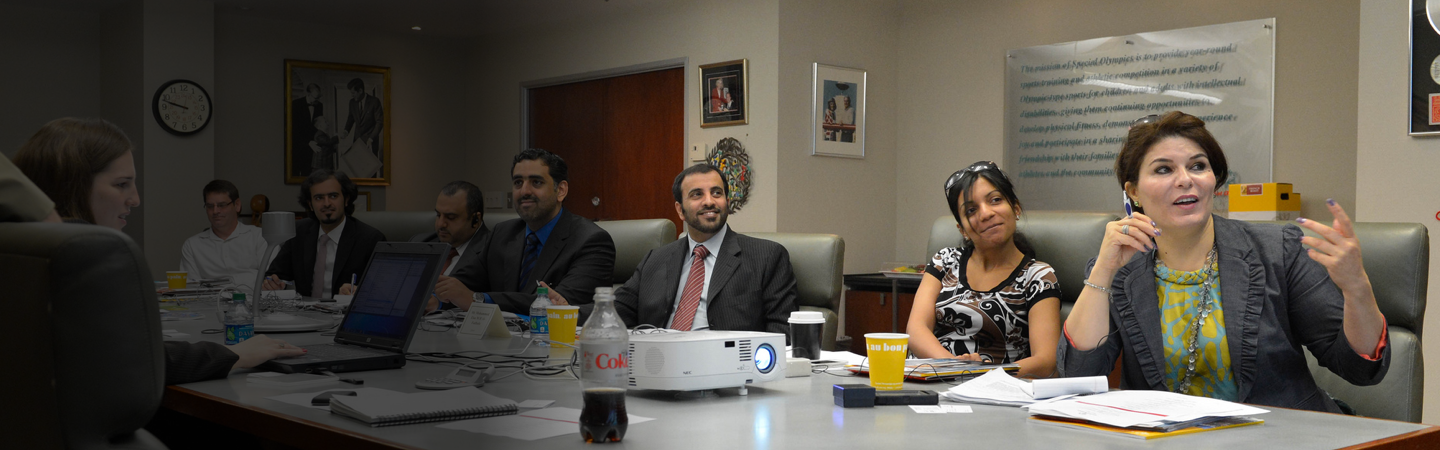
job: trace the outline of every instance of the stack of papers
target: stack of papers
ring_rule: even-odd
[[[1039,400],[1069,395],[1102,393],[1108,390],[1107,380],[1104,376],[1048,379],[1037,379],[1033,383],[1014,378],[1003,370],[991,370],[983,375],[954,387],[941,394],[944,399],[959,402],[976,403],[1006,406],[1022,406],[1034,404]]]
[[[1029,409],[1031,414],[1087,421],[1115,427],[1165,429],[1173,425],[1209,417],[1231,417],[1268,413],[1264,409],[1216,399],[1186,395],[1162,391],[1136,390],[1132,391],[1117,391],[1032,405]]]

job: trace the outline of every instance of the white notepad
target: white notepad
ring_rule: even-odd
[[[355,419],[375,427],[427,422],[457,420],[513,414],[517,413],[517,404],[510,400],[497,397],[473,387],[415,393],[400,396],[336,396],[332,398],[330,408],[333,413]]]

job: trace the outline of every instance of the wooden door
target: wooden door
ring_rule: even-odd
[[[674,212],[671,184],[675,175],[683,169],[684,153],[684,68],[676,68],[533,89],[528,90],[528,146],[548,150],[564,158],[569,168],[569,193],[563,205],[571,212],[595,220],[613,220],[663,218],[676,222],[677,230],[683,228]]]

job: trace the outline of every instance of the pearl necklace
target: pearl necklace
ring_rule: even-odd
[[[1201,327],[1213,310],[1214,304],[1211,300],[1211,293],[1214,285],[1216,260],[1217,256],[1216,250],[1213,245],[1207,255],[1201,274],[1201,290],[1199,298],[1200,302],[1198,316],[1188,328],[1189,337],[1186,349],[1189,353],[1185,372],[1171,391],[1178,393],[1186,393],[1193,383],[1198,355],[1198,338]],[[1158,257],[1158,251],[1155,257],[1155,273],[1158,278],[1161,268],[1169,268]]]

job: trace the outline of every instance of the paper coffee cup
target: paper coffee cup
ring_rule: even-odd
[[[185,289],[187,286],[187,281],[188,271],[167,271],[167,284],[169,289]]]
[[[575,342],[576,334],[575,332],[577,324],[579,312],[579,306],[563,305],[547,305],[546,309],[549,329],[549,338],[553,341],[573,345]]]
[[[870,385],[877,390],[903,390],[903,377],[904,365],[908,351],[908,335],[899,333],[865,333],[867,349]]]
[[[787,321],[790,328],[789,341],[792,347],[792,357],[813,360],[821,360],[821,345],[822,333],[825,322],[822,312],[813,311],[793,311]]]

